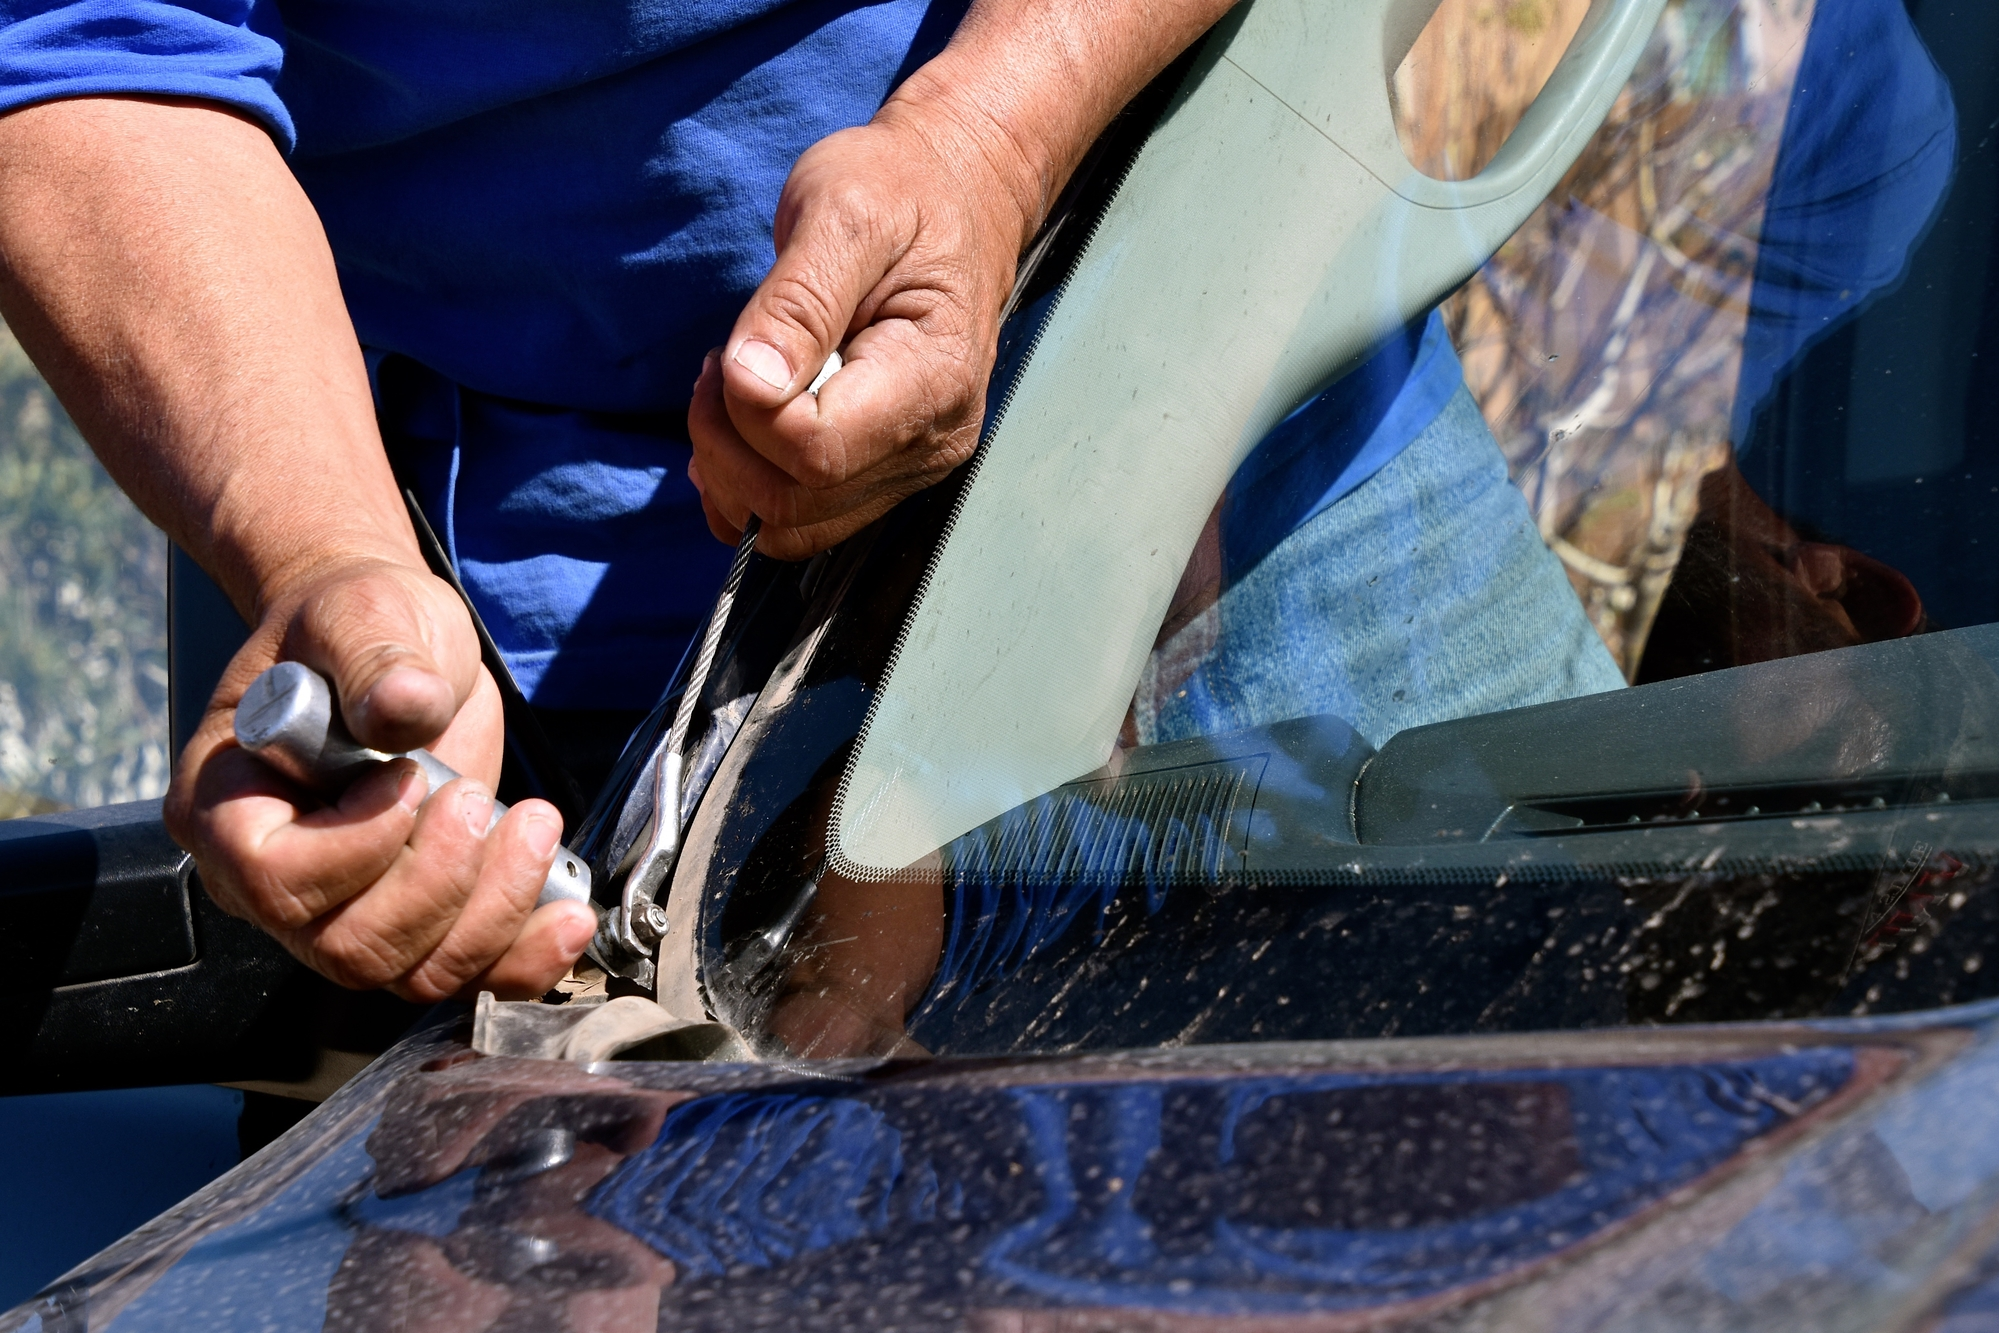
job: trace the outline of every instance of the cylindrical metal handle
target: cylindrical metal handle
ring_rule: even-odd
[[[372,750],[354,740],[338,719],[329,682],[311,669],[297,662],[281,662],[264,671],[251,685],[234,711],[234,729],[240,744],[292,780],[328,796],[335,795],[371,765],[400,757],[414,760],[428,785],[427,796],[461,775],[421,748],[398,755]],[[537,904],[559,901],[590,902],[592,876],[587,863],[565,846],[559,846]],[[496,825],[509,807],[495,800],[491,822]]]

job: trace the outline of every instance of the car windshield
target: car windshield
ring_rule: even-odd
[[[805,569],[761,561],[749,572],[688,747],[692,819],[667,902],[660,1000],[719,1013],[770,1052],[1017,1051],[1864,1014],[1984,998],[1999,925],[1985,888],[1999,833],[1999,571],[1983,548],[1999,506],[1994,347],[1999,13],[1946,0],[1447,0],[1419,33],[1395,34],[1393,6],[1371,5],[1365,41],[1268,2],[1240,10],[1115,125],[1028,260],[1003,337],[984,446],[972,466]],[[581,844],[608,876],[631,864],[636,828],[599,817]],[[643,786],[645,745],[632,747],[621,790]]]

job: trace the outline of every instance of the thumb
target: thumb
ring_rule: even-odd
[[[445,731],[476,684],[479,654],[470,619],[454,591],[427,574],[392,566],[340,575],[312,591],[301,604],[286,632],[284,655],[313,666],[332,680],[343,720],[358,741],[376,749],[399,752],[431,744]]]
[[[843,342],[857,310],[894,263],[896,247],[881,219],[870,217],[868,206],[844,190],[830,200],[812,199],[808,180],[784,231],[775,263],[738,318],[722,354],[724,388],[731,403],[770,412],[782,407],[810,385]]]

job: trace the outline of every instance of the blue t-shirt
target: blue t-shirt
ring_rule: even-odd
[[[241,109],[270,128],[323,220],[359,336],[376,368],[388,362],[409,385],[384,425],[520,683],[536,703],[577,707],[649,707],[710,602],[728,555],[708,534],[686,472],[684,410],[705,351],[721,343],[774,257],[770,228],[780,190],[799,153],[831,132],[866,122],[897,83],[948,43],[967,0],[0,0],[0,111],[68,95],[143,93],[206,99]]]
[[[324,222],[362,344],[409,357],[477,392],[579,409],[630,413],[684,408],[704,352],[721,341],[771,262],[770,218],[796,156],[830,132],[867,121],[901,77],[943,48],[966,0],[314,0],[5,0],[0,5],[0,111],[50,97],[140,91],[221,101],[261,120],[281,145]]]
[[[897,83],[949,41],[968,0],[297,0],[0,0],[0,108],[90,93],[147,93],[217,100],[268,125],[324,220],[347,299],[381,393],[385,432],[523,689],[538,705],[637,709],[650,705],[707,608],[729,553],[708,537],[688,471],[683,412],[704,351],[720,343],[772,260],[771,217],[796,156],[827,133],[866,121]],[[1771,190],[1738,396],[1741,419],[1805,346],[1895,280],[1947,186],[1955,155],[1955,115],[1946,85],[1896,0],[1828,0],[1814,18]],[[1389,339],[1369,363],[1294,413],[1248,458],[1224,504],[1225,578],[1247,571],[1289,532],[1371,476],[1435,418],[1463,378],[1442,326],[1433,316]]]

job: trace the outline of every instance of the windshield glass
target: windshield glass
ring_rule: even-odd
[[[1981,204],[1989,181],[1960,181],[1959,113],[1951,81],[1900,3],[1686,2],[1668,5],[1637,72],[1566,181],[1467,284],[1363,368],[1288,418],[1234,476],[1177,595],[1133,710],[1134,738],[1146,742],[1276,719],[1295,696],[1302,712],[1339,712],[1377,746],[1409,725],[1992,619],[1990,581],[1976,552],[1978,464],[1965,425],[1983,416],[1977,364],[1989,230]],[[1478,156],[1486,122],[1519,113],[1471,71],[1511,71],[1557,5],[1446,9],[1403,68],[1405,147],[1434,174]],[[1275,631],[1278,606],[1251,607],[1261,592],[1310,617],[1282,664],[1238,641]],[[1462,85],[1435,125],[1420,122],[1426,55]],[[1924,483],[1956,494],[1951,505],[1925,503]],[[1525,505],[1496,485],[1499,458]]]
[[[1936,0],[1525,0],[1494,6],[1450,0],[1421,32],[1390,40],[1371,104],[1300,75],[1325,35],[1267,3],[1241,10],[1124,119],[1028,264],[1004,338],[984,449],[971,467],[811,567],[752,570],[692,768],[699,799],[668,908],[692,957],[662,960],[662,1001],[677,983],[770,1048],[795,1053],[1026,1050],[1884,1012],[1983,997],[1999,927],[1984,894],[1999,811],[1999,574],[1981,546],[1999,506],[1991,342],[1999,14]]]

